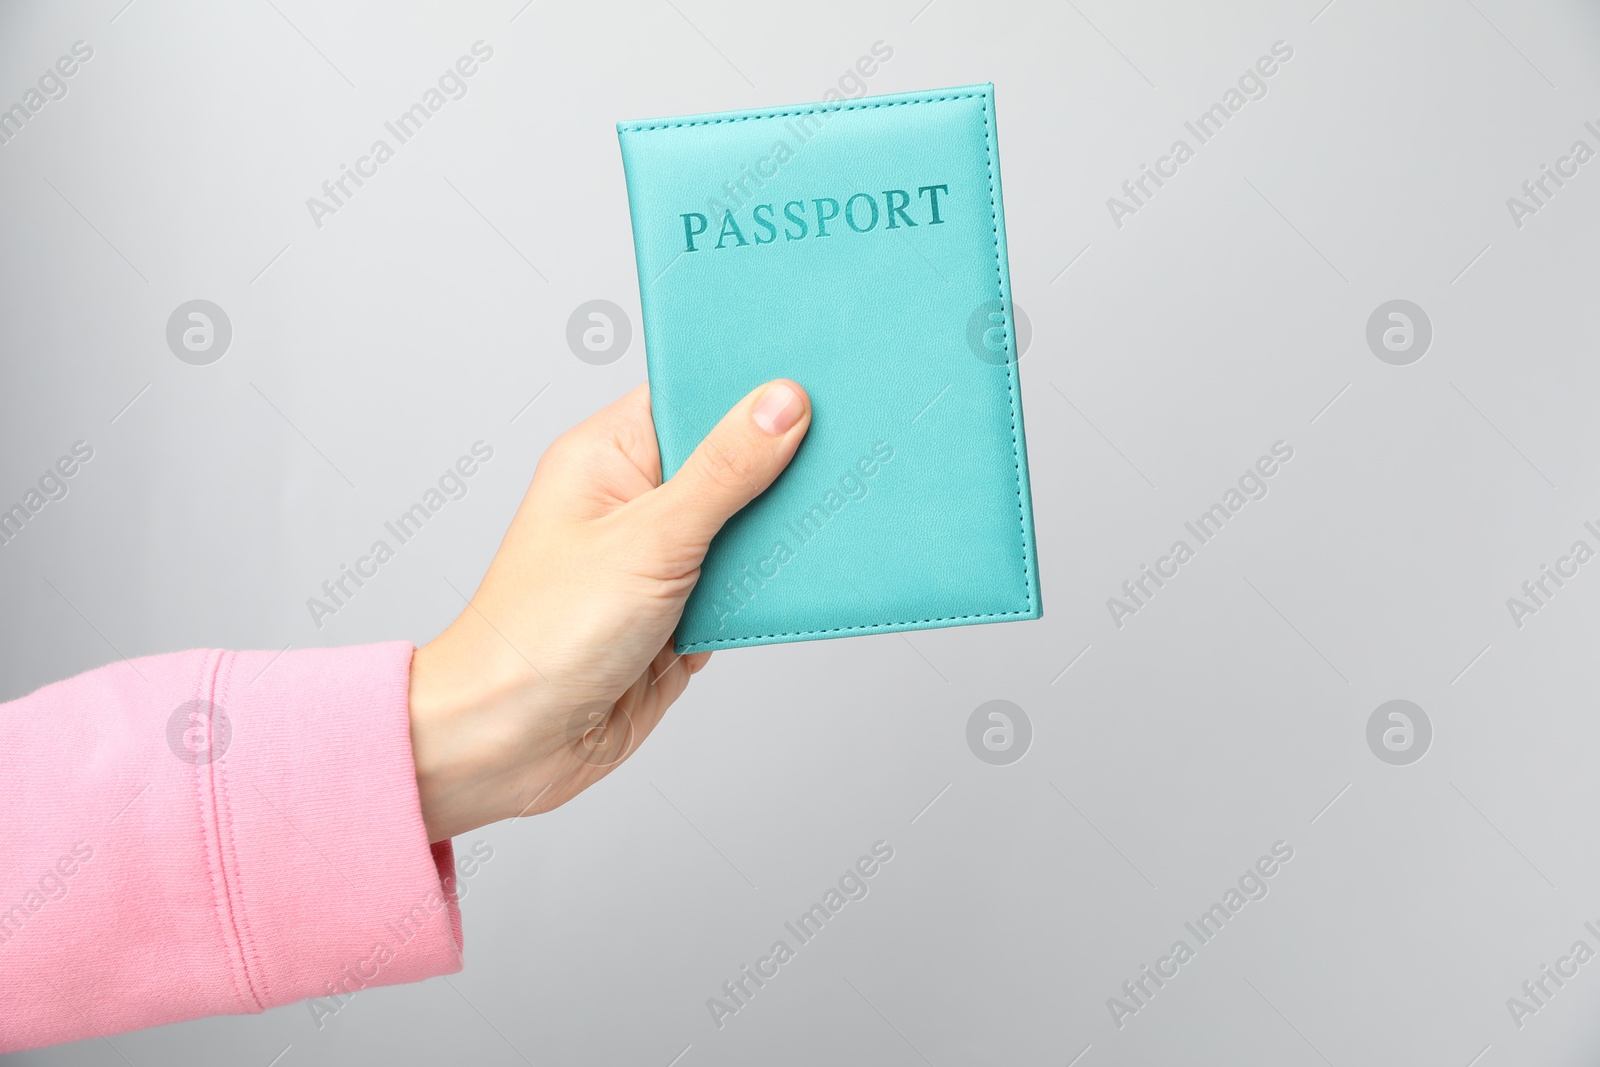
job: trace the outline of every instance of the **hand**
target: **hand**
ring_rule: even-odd
[[[663,485],[647,386],[641,386],[556,439],[540,460],[527,493],[483,581],[460,617],[413,656],[410,685],[411,732],[421,806],[430,841],[443,840],[497,820],[552,810],[603,777],[646,738],[711,654],[674,655],[671,638],[711,540],[729,518],[768,487],[793,457],[810,423],[810,400],[796,383],[779,379],[751,392],[724,417],[671,480]]]

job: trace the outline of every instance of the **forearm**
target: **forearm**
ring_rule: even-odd
[[[51,686],[0,708],[0,750],[6,754],[0,816],[7,837],[0,873],[0,1049],[10,1051],[212,1014],[247,1012],[360,986],[410,981],[459,969],[460,938],[447,843],[430,850],[417,801],[408,720],[409,644],[279,653],[195,651],[119,663]],[[374,946],[386,945],[388,960],[374,964]]]

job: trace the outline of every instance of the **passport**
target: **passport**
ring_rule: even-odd
[[[728,409],[759,384],[783,376],[804,385],[812,398],[813,422],[790,467],[715,537],[674,639],[679,652],[1039,618],[1042,611],[1023,418],[1017,337],[1008,267],[993,86],[983,85],[812,104],[624,122],[617,125],[632,222],[652,409],[665,478],[671,477]]]

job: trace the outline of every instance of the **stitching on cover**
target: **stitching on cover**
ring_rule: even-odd
[[[708,640],[690,643],[684,646],[685,652],[715,645],[755,641],[778,637],[809,636],[856,631],[880,630],[895,627],[941,622],[1000,618],[1031,614],[1031,598],[1029,598],[1030,608],[1026,610],[940,617],[920,620],[906,620],[838,627],[818,630],[783,632],[770,634]]]
[[[1017,435],[1017,359],[1007,358],[1007,390],[1011,416],[1011,429],[1026,610],[952,616],[919,620],[903,620],[824,629],[706,640],[683,645],[685,652],[711,646],[784,637],[820,636],[824,634],[877,630],[939,622],[990,619],[1033,614],[1031,565],[1029,559],[1030,540],[1028,536],[1022,490],[1020,447]],[[861,110],[972,99],[979,99],[983,118],[998,296],[1005,307],[1007,295],[999,246],[998,211],[994,188],[994,149],[985,93],[962,93],[881,103],[847,103],[832,107],[815,108],[640,126],[626,126],[621,132],[630,133],[854,110]],[[1011,355],[1014,332],[1009,314],[1005,324],[1006,352]]]
[[[1033,602],[1031,593],[1032,577],[1028,553],[1029,542],[1023,496],[1020,449],[1017,433],[1017,369],[1020,358],[1019,352],[1015,359],[1007,358],[1007,389],[1012,421],[1011,426],[1014,466],[1019,514],[1019,529],[1023,568],[1025,601],[1032,611]],[[987,98],[981,104],[984,119],[994,245],[998,292],[1004,309],[1009,306],[1000,256],[998,222],[998,210],[995,198],[994,173],[994,146],[987,108]],[[1009,358],[1012,354],[1014,331],[1008,314],[1006,324],[1006,350]]]
[[[792,111],[766,112],[751,115],[731,116],[643,126],[624,126],[621,132],[629,133],[777,118],[855,110],[863,110],[968,99],[981,99],[984,94],[966,93],[889,102],[885,103],[852,103],[829,107],[816,107]],[[987,137],[987,122],[986,118],[986,141]]]

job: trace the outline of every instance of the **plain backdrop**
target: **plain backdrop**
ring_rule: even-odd
[[[616,120],[994,81],[1014,291],[1035,332],[1021,367],[1046,614],[1042,621],[721,652],[645,748],[610,779],[557,812],[467,836],[493,855],[465,884],[466,971],[448,980],[363,992],[321,1026],[304,1003],[19,1055],[14,1064],[892,1064],[1585,1064],[1600,1053],[1600,963],[1591,962],[1520,1021],[1506,1004],[1598,921],[1600,563],[1589,563],[1519,620],[1506,603],[1600,521],[1595,304],[1600,161],[1563,164],[1578,140],[1599,151],[1600,11],[1581,0],[1334,0],[1025,4],[967,0],[416,4],[98,0],[0,9],[0,106],[10,107],[80,40],[94,53],[0,152],[0,505],[10,507],[80,440],[94,456],[0,553],[1,697],[120,658],[197,646],[274,649],[433,637],[474,587],[548,442],[646,376]],[[480,440],[494,458],[355,598],[317,626],[305,603]],[[706,1006],[880,840],[895,857],[723,1027]],[[1107,1002],[1157,960],[1278,841],[1294,856],[1120,1028]],[[1155,562],[1278,441],[1294,454],[1135,614],[1116,619],[1106,602]],[[480,40],[493,56],[331,216],[306,206]],[[569,315],[600,298],[632,318],[632,345],[608,365],[578,359],[566,342]],[[1023,758],[995,766],[969,748],[969,717],[988,700],[1012,701],[1032,726]],[[233,332],[223,358],[198,366],[173,354],[167,320],[192,299],[215,303]],[[1422,358],[1397,366],[1368,346],[1368,318],[1394,299],[1420,307],[1433,336]],[[1396,765],[1367,742],[1375,708],[1411,700],[1432,725],[1424,758]],[[1203,145],[1188,128],[1280,42],[1293,52]],[[1122,191],[1182,138],[1194,154],[1135,202]],[[1549,165],[1570,175],[1530,200],[1521,188]],[[851,73],[879,42],[893,53],[867,76]]]

